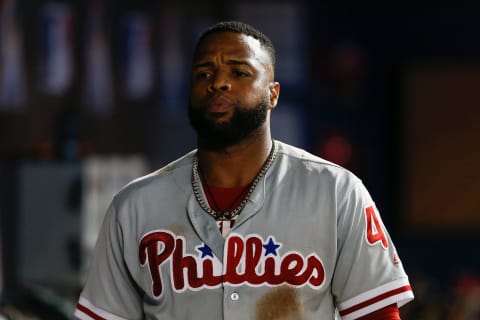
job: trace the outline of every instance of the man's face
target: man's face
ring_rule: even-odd
[[[273,82],[273,68],[268,55],[256,39],[242,34],[230,32],[219,32],[207,36],[199,46],[194,57],[191,79],[191,86],[189,106],[189,118],[203,144],[213,147],[225,147],[236,144],[265,125],[269,110],[275,107],[279,91],[279,85]]]

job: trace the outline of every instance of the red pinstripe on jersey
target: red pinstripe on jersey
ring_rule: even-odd
[[[128,320],[123,318],[122,318],[94,306],[92,303],[83,297],[80,297],[79,301],[76,306],[76,309],[74,315],[78,318],[82,320]]]
[[[386,307],[373,312],[359,318],[357,319],[360,320],[401,320],[400,317],[398,306],[394,303]]]
[[[411,292],[412,290],[411,285],[404,285],[404,286],[388,291],[368,299],[364,301],[344,309],[340,310],[340,315],[343,317],[352,314],[352,313],[365,308],[381,301],[386,300],[391,297],[397,296],[403,293]]]
[[[84,306],[79,303],[78,303],[76,307],[76,309],[82,312],[87,315],[92,319],[97,320],[106,320],[106,318],[104,318],[98,315]]]

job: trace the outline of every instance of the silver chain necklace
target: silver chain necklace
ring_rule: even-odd
[[[275,142],[272,141],[272,147],[269,155],[261,169],[253,181],[246,195],[237,208],[231,211],[226,210],[224,211],[215,211],[211,209],[208,205],[206,201],[202,196],[200,190],[201,181],[199,172],[198,167],[198,157],[196,156],[194,157],[192,167],[192,175],[191,182],[194,194],[197,201],[202,209],[217,220],[223,221],[230,220],[236,217],[243,209],[247,203],[251,195],[263,176],[264,176],[273,162],[276,156]]]

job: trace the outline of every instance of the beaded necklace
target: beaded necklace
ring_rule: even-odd
[[[221,221],[230,220],[236,217],[243,210],[255,188],[262,178],[266,173],[273,162],[276,156],[276,151],[275,144],[276,143],[272,142],[272,147],[268,156],[265,162],[257,175],[254,179],[246,195],[239,205],[235,209],[231,210],[223,210],[215,211],[210,208],[206,200],[202,196],[200,191],[201,185],[201,180],[198,167],[198,158],[196,155],[193,160],[192,171],[192,175],[191,182],[194,194],[197,201],[202,209],[216,219]]]

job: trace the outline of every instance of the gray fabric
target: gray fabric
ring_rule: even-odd
[[[201,209],[193,195],[190,180],[193,151],[162,169],[127,185],[114,199],[104,221],[86,285],[81,295],[80,304],[88,303],[93,311],[128,319],[277,319],[280,315],[288,319],[335,319],[336,307],[342,310],[408,284],[408,280],[401,263],[396,260],[395,248],[383,225],[388,242],[386,250],[379,242],[369,244],[365,232],[366,225],[365,208],[375,205],[360,180],[347,170],[292,146],[276,141],[278,153],[275,161],[261,183],[257,186],[226,240],[222,237],[214,220]],[[408,289],[402,296],[391,296],[368,307],[376,309],[397,302],[401,305],[414,297]],[[343,319],[351,319],[372,310],[366,309],[343,315]],[[209,265],[213,269],[212,282],[205,283],[203,273],[209,273]],[[161,275],[161,285],[156,280],[156,291],[151,288],[155,273]],[[214,259],[201,251],[205,244],[213,251]],[[157,239],[148,246],[141,246],[142,240]],[[91,319],[77,309],[76,315],[83,319]],[[199,279],[188,278],[187,269]],[[185,263],[183,269],[178,266],[179,260]],[[317,283],[324,272],[323,282]],[[269,270],[276,270],[267,276]],[[272,245],[280,245],[276,250]],[[171,253],[162,257],[170,249]]]

